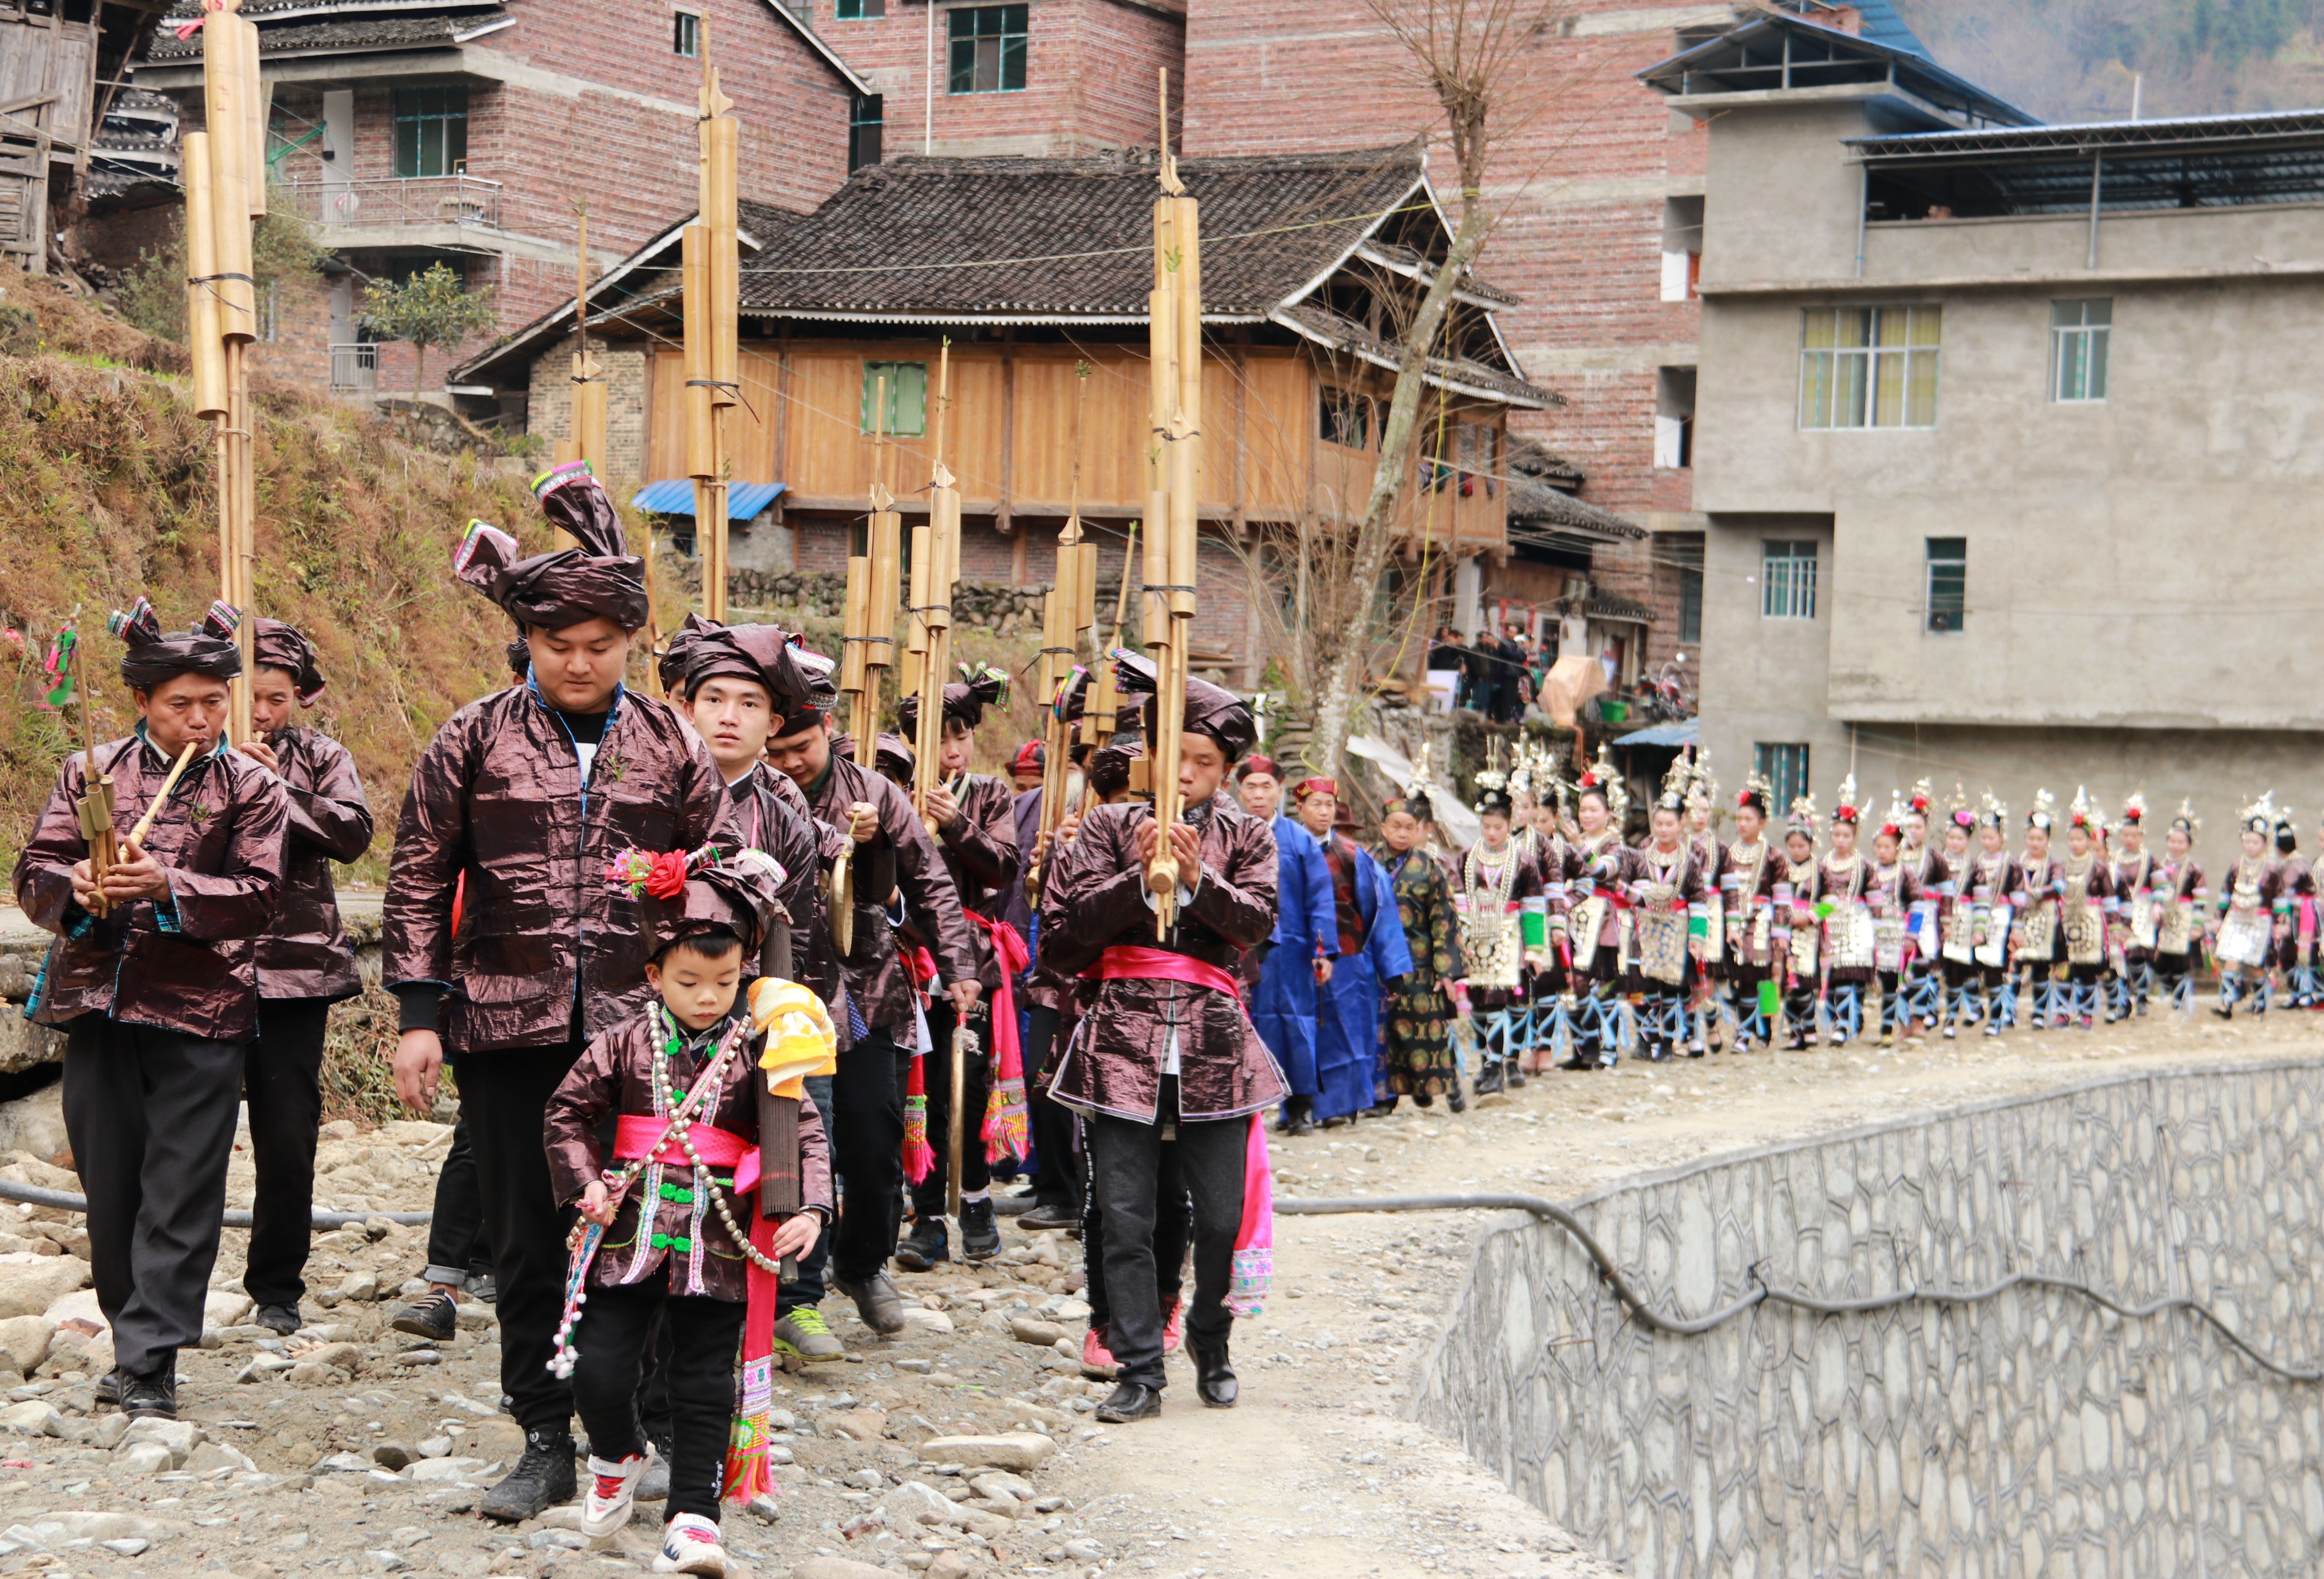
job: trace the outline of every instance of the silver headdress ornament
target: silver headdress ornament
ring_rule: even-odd
[[[1831,817],[1835,826],[1843,822],[1854,826],[1861,820],[1862,809],[1858,799],[1858,787],[1855,776],[1851,771],[1843,780],[1837,793]]]
[[[2132,794],[2126,800],[2121,809],[2120,819],[2125,825],[2143,825],[2148,811],[2148,806],[2142,790]]]
[[[2240,823],[2243,830],[2272,834],[2279,815],[2270,790],[2254,802],[2245,808],[2240,814]]]
[[[1997,799],[1988,789],[1981,791],[1978,820],[1979,825],[1998,829],[2005,828],[2008,818],[2008,808],[2006,803]]]
[[[2054,796],[2045,789],[2036,790],[2034,808],[2027,815],[2026,822],[2028,828],[2037,828],[2047,833],[2052,830],[2054,823]]]
[[[2194,812],[2190,798],[2182,798],[2181,804],[2171,825],[2172,828],[2183,833],[2191,840],[2200,830],[2201,821]]]
[[[1803,833],[1812,842],[1816,838],[1819,829],[1819,821],[1813,793],[1810,791],[1795,797],[1788,808],[1786,835],[1793,832]]]

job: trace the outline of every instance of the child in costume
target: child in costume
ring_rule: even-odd
[[[754,968],[776,888],[748,852],[733,864],[709,863],[710,851],[648,859],[633,851],[607,876],[642,887],[652,951],[645,971],[657,1000],[594,1038],[546,1107],[547,1148],[558,1200],[578,1209],[554,1370],[567,1373],[593,1449],[581,1529],[595,1537],[624,1526],[651,1452],[635,1412],[642,1353],[660,1315],[674,1337],[669,1376],[674,1445],[663,1545],[655,1571],[719,1576],[726,1570],[717,1524],[722,1496],[742,1501],[769,1488],[766,1451],[779,1270],[813,1247],[834,1211],[825,1128],[802,1081],[833,1070],[835,1035],[825,1010],[810,988],[766,976],[752,983],[745,1011],[739,991]],[[610,1115],[617,1119],[613,1159],[600,1156],[598,1129]],[[736,1409],[738,1340],[742,1361],[741,1409]]]

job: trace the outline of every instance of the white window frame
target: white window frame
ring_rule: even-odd
[[[2054,404],[2102,404],[2107,399],[2110,359],[2111,298],[2052,301],[2052,309],[2050,396]],[[2069,324],[2060,320],[2071,309],[2078,321]],[[2091,322],[2092,309],[2099,309],[2102,321]],[[2069,392],[2070,385],[2080,392]]]
[[[1816,618],[1821,544],[1816,540],[1763,540],[1761,569],[1763,620],[1812,621]]]
[[[1803,430],[1932,429],[1937,426],[1941,373],[1941,305],[1911,304],[1811,308],[1803,310],[1798,426]],[[1927,392],[1925,409],[1914,409],[1914,380],[1925,371]],[[1892,323],[1900,325],[1901,337],[1893,343],[1884,343]],[[1817,344],[1819,324],[1831,328],[1824,344]],[[1861,343],[1845,344],[1852,328]]]

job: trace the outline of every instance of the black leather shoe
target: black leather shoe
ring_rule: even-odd
[[[991,1199],[962,1202],[960,1209],[964,1258],[972,1263],[990,1260],[1001,1252],[1002,1242],[997,1224],[995,1210]]]
[[[568,1431],[533,1430],[526,1434],[526,1446],[516,1466],[481,1500],[476,1510],[483,1516],[506,1524],[537,1518],[545,1510],[571,1501],[576,1496],[575,1443]]]
[[[396,1313],[389,1323],[393,1331],[441,1342],[449,1341],[456,1334],[456,1305],[453,1296],[442,1288],[433,1288]]]
[[[295,1304],[262,1305],[251,1318],[254,1324],[287,1337],[296,1332],[304,1325]]]
[[[101,1405],[116,1406],[120,1403],[122,1390],[129,1379],[126,1372],[116,1367],[97,1380],[92,1389],[95,1402]]]
[[[1119,1384],[1113,1393],[1099,1404],[1095,1411],[1095,1419],[1107,1424],[1125,1423],[1157,1417],[1161,1412],[1160,1390],[1142,1384],[1124,1381]]]
[[[1506,1077],[1508,1088],[1511,1090],[1522,1089],[1526,1083],[1527,1076],[1522,1067],[1515,1064],[1508,1066]]]
[[[1499,1093],[1504,1090],[1505,1076],[1505,1065],[1496,1062],[1486,1067],[1477,1076],[1473,1084],[1474,1093],[1479,1096]]]
[[[943,1219],[934,1216],[924,1216],[915,1223],[910,1232],[897,1247],[894,1255],[898,1264],[908,1271],[926,1272],[936,1265],[949,1261],[948,1232]]]
[[[1214,1350],[1207,1350],[1189,1345],[1189,1353],[1195,1369],[1197,1395],[1206,1406],[1220,1408],[1233,1408],[1238,1399],[1239,1387],[1236,1375],[1231,1365],[1228,1349],[1223,1345]]]
[[[854,1301],[861,1320],[875,1332],[890,1336],[905,1329],[900,1297],[883,1269],[859,1281],[834,1276],[831,1284],[840,1293]]]
[[[1314,1127],[1312,1113],[1312,1097],[1287,1096],[1283,1103],[1277,1129],[1279,1133],[1288,1136],[1303,1136],[1314,1132]]]
[[[1467,1099],[1456,1083],[1447,1094],[1447,1106],[1450,1112],[1455,1114],[1464,1113],[1468,1105]]]
[[[1016,1221],[1020,1229],[1029,1233],[1056,1230],[1071,1230],[1079,1227],[1080,1217],[1067,1206],[1054,1205],[1038,1205],[1018,1215]]]
[[[131,1419],[146,1418],[176,1419],[177,1414],[175,1368],[173,1357],[148,1374],[122,1373],[119,1399],[124,1411]]]
[[[632,1491],[632,1500],[640,1501],[666,1501],[669,1494],[671,1464],[675,1452],[674,1438],[655,1437],[650,1440],[652,1448],[646,1469],[641,1473]]]

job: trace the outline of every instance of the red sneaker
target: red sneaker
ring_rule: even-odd
[[[1118,1374],[1119,1365],[1104,1344],[1101,1329],[1092,1328],[1085,1335],[1081,1364],[1085,1373],[1110,1378]]]
[[[1174,1297],[1166,1302],[1164,1307],[1164,1331],[1162,1345],[1165,1354],[1177,1352],[1181,1345],[1183,1334],[1183,1301]]]

